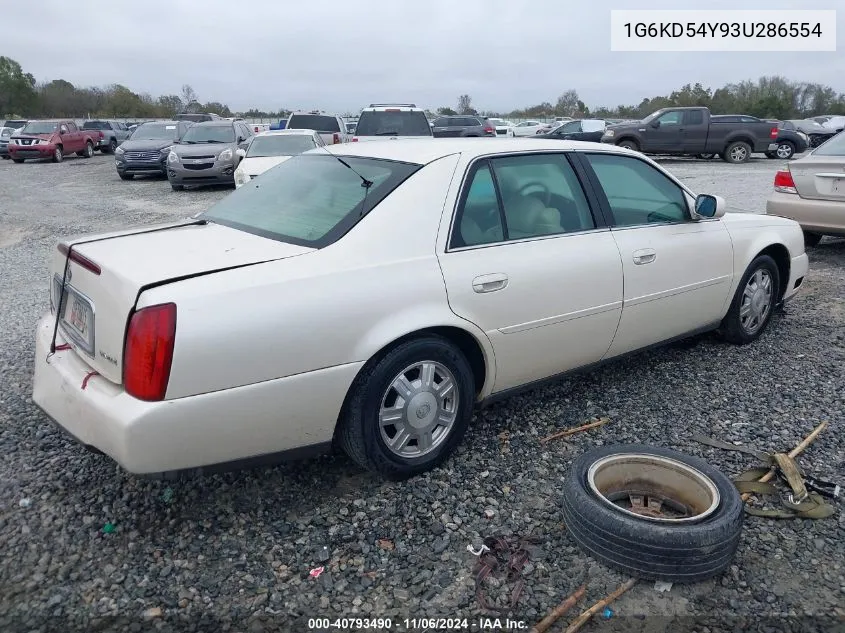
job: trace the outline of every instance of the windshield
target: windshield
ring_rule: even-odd
[[[828,156],[845,156],[845,133],[840,132],[822,144],[812,152],[813,155]]]
[[[199,124],[189,128],[182,139],[182,143],[190,144],[199,143],[231,143],[235,142],[235,135],[234,128],[230,125],[203,125]]]
[[[83,125],[82,129],[87,130],[107,130],[111,129],[109,122],[105,121],[86,121]]]
[[[494,118],[491,118],[487,120],[493,125],[496,126],[504,126],[508,124],[504,121],[505,120]]]
[[[304,129],[315,130],[321,132],[339,132],[341,131],[336,117],[324,115],[319,115],[295,114],[288,119],[287,129]]]
[[[255,137],[252,141],[246,154],[247,158],[248,157],[294,156],[316,147],[316,143],[311,135],[298,135],[272,135]]]
[[[129,140],[173,140],[178,139],[178,126],[174,124],[147,123],[141,125],[134,130]]]
[[[361,136],[432,136],[431,126],[422,111],[363,111],[359,119],[356,134]]]
[[[33,122],[26,125],[21,132],[24,134],[51,134],[57,130],[58,123],[54,121],[42,121],[40,122]]]
[[[662,114],[665,111],[662,109],[652,113],[640,121],[643,123],[647,123],[650,122]]]
[[[356,224],[361,218],[420,167],[412,164],[368,158],[348,157],[342,158],[352,169],[348,168],[333,156],[316,154],[296,156],[263,174],[258,182],[245,185],[219,201],[200,217],[210,221],[271,239],[312,247],[320,248],[337,240]],[[362,180],[355,172],[372,182],[369,188],[362,186]]]

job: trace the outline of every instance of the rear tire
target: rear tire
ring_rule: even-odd
[[[780,272],[773,258],[767,255],[760,255],[752,261],[740,281],[728,312],[720,326],[720,333],[725,340],[734,344],[743,345],[754,341],[764,332],[770,321],[772,313],[780,297]]]
[[[52,162],[57,163],[61,163],[64,158],[63,149],[61,146],[57,146],[55,150],[52,158]]]
[[[774,153],[776,158],[783,160],[787,160],[791,159],[794,155],[796,150],[795,146],[792,142],[788,141],[784,141],[779,143],[777,149]]]
[[[777,154],[774,152],[767,152],[769,151],[765,152],[765,156],[770,159],[774,159],[777,158]]]
[[[635,140],[625,139],[616,144],[619,147],[629,149],[635,151],[640,151],[639,145]]]
[[[115,139],[111,139],[107,147],[102,148],[102,153],[107,154],[113,154],[117,147],[117,143]]]
[[[805,247],[815,247],[819,244],[823,237],[823,235],[818,233],[812,232],[804,231],[803,236],[804,234]]]
[[[86,142],[86,148],[79,155],[87,159],[93,157],[94,153],[94,145],[90,142]]]
[[[381,357],[372,360],[364,367],[352,386],[340,416],[337,438],[341,447],[362,468],[378,473],[389,479],[399,480],[430,470],[447,458],[461,440],[471,420],[475,397],[474,377],[470,365],[460,350],[447,340],[435,335],[401,343]],[[398,384],[410,386],[406,397],[394,386]],[[429,367],[430,373],[426,380],[424,367]],[[399,446],[390,446],[398,440]]]
[[[751,148],[749,144],[741,141],[736,141],[727,146],[723,155],[723,159],[727,162],[734,164],[740,164],[748,162],[751,157]]]

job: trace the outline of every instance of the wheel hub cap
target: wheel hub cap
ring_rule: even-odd
[[[408,366],[393,379],[383,395],[379,415],[380,437],[389,451],[401,457],[412,458],[424,456],[439,446],[449,435],[456,421],[459,401],[456,380],[448,368],[434,361],[423,361]]]
[[[743,292],[740,307],[740,323],[747,334],[755,334],[765,322],[770,310],[773,290],[771,274],[766,270],[759,269],[749,279]]]

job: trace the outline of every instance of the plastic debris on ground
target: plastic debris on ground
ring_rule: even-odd
[[[173,500],[174,494],[173,488],[167,487],[163,492],[161,496],[162,502],[169,503]]]
[[[673,582],[659,581],[660,580],[654,582],[654,589],[658,592],[669,592],[673,586]]]
[[[110,522],[108,522],[103,525],[102,532],[105,534],[111,534],[115,532],[116,528],[114,524]]]
[[[321,566],[310,570],[309,575],[313,578],[318,578],[323,572],[325,568]]]
[[[602,611],[602,618],[607,620],[613,617],[615,613],[614,612],[611,608],[607,607]]]
[[[30,498],[23,498],[19,500],[19,507],[24,508],[28,508],[30,507],[32,502]]]

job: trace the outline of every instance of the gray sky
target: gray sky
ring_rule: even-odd
[[[845,33],[845,3],[840,0],[710,0],[706,3],[684,0],[534,0],[530,2],[491,0],[363,0],[353,3],[336,0],[147,0],[141,4],[110,0],[5,2],[0,19],[3,34],[2,53],[18,61],[40,81],[62,78],[80,86],[120,83],[139,93],[179,94],[184,83],[191,83],[201,102],[221,101],[233,109],[317,108],[339,112],[356,111],[371,101],[412,101],[424,107],[455,106],[459,94],[470,93],[476,109],[504,111],[556,99],[565,89],[575,89],[588,106],[631,104],[697,81],[714,88],[726,83],[773,74],[825,84],[845,93],[845,56],[840,34],[837,53],[610,53],[610,9],[837,9],[837,33]],[[83,26],[90,23],[92,34],[82,36]]]

